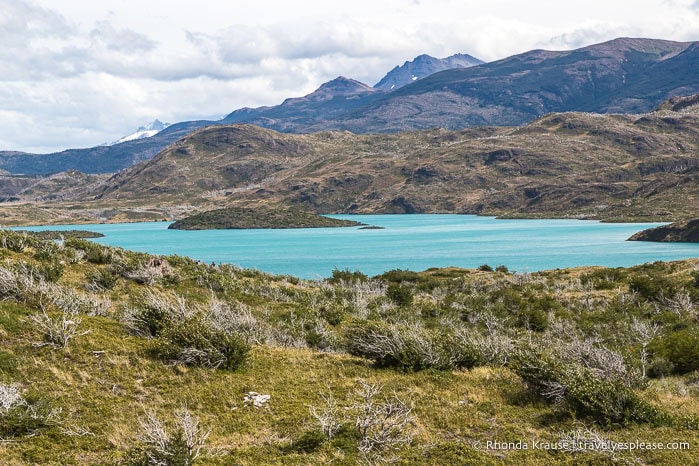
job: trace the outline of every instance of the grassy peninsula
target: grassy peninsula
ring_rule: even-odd
[[[53,240],[73,238],[96,238],[105,237],[102,233],[84,230],[45,230],[41,231],[23,231],[27,234],[46,240]]]
[[[326,280],[309,281],[223,265],[212,266],[179,256],[155,256],[106,247],[75,237],[59,243],[16,232],[2,231],[0,243],[0,456],[6,464],[341,464],[613,464],[692,464],[699,430],[699,259],[612,269],[595,267],[516,274],[483,265],[480,270],[432,269],[422,272],[394,270],[372,278],[357,271],[337,270]],[[579,449],[580,442],[659,442],[668,449]],[[534,448],[534,442],[560,445],[557,449]],[[525,441],[528,449],[506,448]]]
[[[633,235],[628,239],[631,241],[644,241],[667,242],[699,242],[699,219],[695,219],[685,221],[675,222],[668,225],[662,226],[641,231]]]
[[[171,224],[168,229],[193,230],[226,229],[277,229],[300,228],[318,228],[360,226],[364,224],[353,221],[330,218],[295,208],[273,208],[263,207],[257,208],[229,207],[200,213],[186,217]]]

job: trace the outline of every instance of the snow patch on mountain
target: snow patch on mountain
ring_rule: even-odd
[[[105,144],[110,146],[130,141],[151,137],[171,125],[168,123],[163,123],[157,119],[147,125],[139,127],[134,133],[130,134],[119,139],[111,143]]]

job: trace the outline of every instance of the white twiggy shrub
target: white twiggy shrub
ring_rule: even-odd
[[[324,404],[319,408],[313,406],[309,407],[311,416],[317,421],[323,433],[328,439],[332,439],[344,424],[342,411],[331,393],[326,394],[320,393],[320,396]]]
[[[397,450],[402,446],[411,443],[414,435],[412,427],[415,421],[415,417],[412,413],[412,408],[395,395],[379,399],[382,387],[376,384],[372,384],[360,379],[360,386],[356,393],[360,400],[352,406],[352,411],[356,413],[355,418],[355,426],[360,437],[359,450],[363,455],[378,457],[383,453]]]
[[[138,436],[138,440],[142,442],[146,447],[145,453],[150,463],[156,465],[167,465],[165,458],[172,455],[170,448],[170,436],[163,422],[151,411],[146,411],[145,418],[140,419],[140,430]]]
[[[612,457],[616,457],[616,452],[611,441],[596,430],[586,426],[583,426],[571,431],[561,433],[559,437],[559,442],[562,451],[572,453],[593,451],[605,455]]]
[[[657,322],[650,323],[633,317],[631,324],[632,337],[641,347],[639,356],[641,364],[642,377],[646,378],[646,371],[648,362],[650,355],[648,347],[654,338],[660,334],[661,328]]]
[[[27,404],[23,397],[19,386],[15,385],[10,385],[0,384],[0,415],[5,414],[12,409],[18,406],[23,406]]]
[[[178,454],[177,460],[183,461],[183,465],[190,465],[203,454],[203,450],[211,431],[202,428],[198,418],[192,414],[186,406],[175,411],[174,428],[169,430],[165,424],[151,410],[146,410],[143,418],[139,420],[140,428],[138,439],[145,446],[144,453],[149,464],[160,466],[168,466],[172,464],[172,460]],[[180,456],[184,452],[184,457]]]
[[[355,311],[356,315],[362,318],[366,318],[369,312],[369,307],[371,303],[384,296],[386,292],[386,287],[384,283],[374,280],[363,281],[345,285],[346,287],[352,291],[351,304]]]
[[[206,310],[206,318],[211,324],[213,328],[229,334],[235,334],[239,336],[249,344],[261,345],[270,343],[271,338],[271,331],[267,323],[258,321],[258,320],[244,303],[236,302],[231,304],[223,302],[212,295]]]
[[[185,443],[189,457],[193,460],[201,456],[202,451],[211,432],[203,428],[200,424],[198,417],[192,415],[187,407],[181,407],[175,414],[176,422],[181,429],[184,436]]]
[[[66,347],[69,341],[75,337],[87,334],[90,331],[79,331],[82,320],[78,315],[62,311],[52,318],[48,313],[44,307],[40,313],[29,316],[29,318],[43,334],[47,344],[62,348]]]
[[[182,297],[176,294],[170,295],[158,292],[148,287],[140,300],[137,304],[125,306],[123,310],[122,319],[129,331],[135,335],[142,336],[150,336],[150,326],[154,323],[150,320],[156,317],[160,318],[174,320],[185,320],[198,311],[188,306],[186,300]]]
[[[620,378],[628,386],[634,385],[638,380],[638,373],[629,369],[621,354],[601,344],[597,339],[591,338],[581,339],[576,337],[568,341],[559,340],[551,342],[553,346],[558,349],[559,353],[564,360],[576,362],[590,371],[597,376],[606,379]]]
[[[696,307],[691,298],[689,293],[682,291],[677,293],[671,298],[665,301],[666,306],[680,317],[696,317]]]

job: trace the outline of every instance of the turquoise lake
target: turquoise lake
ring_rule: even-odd
[[[455,266],[473,268],[485,263],[495,266],[503,264],[511,270],[520,272],[588,265],[627,266],[659,260],[675,260],[699,256],[699,244],[636,242],[624,241],[633,233],[659,224],[617,224],[575,220],[507,220],[467,215],[335,215],[331,217],[351,219],[385,229],[363,230],[357,227],[341,228],[266,230],[223,230],[191,231],[167,230],[168,222],[45,226],[26,228],[33,230],[83,229],[103,233],[106,237],[93,240],[99,243],[156,254],[175,254],[187,256],[207,262],[228,263],[278,274],[287,274],[303,278],[319,278],[329,276],[334,268],[357,270],[373,275],[396,268],[420,271],[432,267]]]

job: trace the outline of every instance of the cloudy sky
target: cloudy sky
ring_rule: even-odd
[[[314,0],[257,0],[250,2],[215,0],[182,1],[178,0],[0,0],[0,150],[50,152],[72,147],[89,147],[114,140],[157,118],[171,122],[205,118],[219,118],[240,107],[278,104],[286,97],[305,95],[339,74],[374,85],[389,69],[422,53],[442,57],[461,52],[489,61],[536,48],[566,50],[622,36],[659,38],[682,41],[699,40],[699,0],[588,0],[584,2],[492,0],[360,0],[337,2]]]

